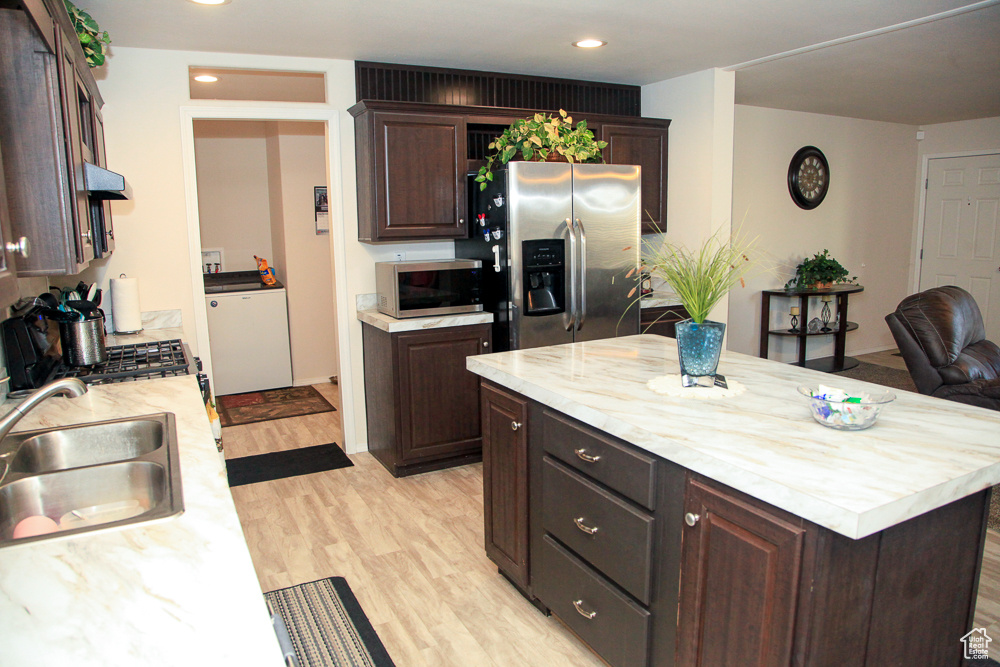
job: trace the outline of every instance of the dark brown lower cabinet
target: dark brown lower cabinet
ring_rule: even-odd
[[[660,458],[554,410],[496,386],[484,385],[484,498],[487,521],[487,552],[533,603],[547,608],[613,667],[963,667],[961,637],[972,630],[990,491],[976,493],[856,541]]]
[[[671,306],[643,308],[640,315],[640,333],[661,335],[672,338],[676,337],[675,327],[677,323],[690,317],[685,308],[680,305]]]
[[[391,333],[363,324],[366,399],[369,451],[396,477],[478,461],[481,457],[480,397],[478,377],[465,369],[466,357],[491,352],[491,325],[487,324]]]
[[[515,394],[508,393],[492,385],[484,384],[482,390],[484,517],[485,546],[487,555],[509,579],[524,591],[528,588],[528,545],[527,400]]]

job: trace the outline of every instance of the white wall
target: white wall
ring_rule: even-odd
[[[642,87],[642,110],[645,117],[671,118],[669,137],[668,190],[668,223],[664,238],[672,243],[693,248],[700,246],[712,233],[720,229],[724,239],[728,237],[732,207],[733,115],[735,88],[735,73],[714,69],[648,85]],[[724,298],[710,316],[713,320],[727,322],[727,306]],[[656,243],[656,235],[645,235],[644,243]]]
[[[408,259],[453,256],[453,243],[370,246],[358,243],[353,119],[346,110],[355,103],[353,61],[177,51],[116,47],[99,85],[106,104],[103,110],[109,168],[124,174],[133,188],[134,201],[113,203],[117,248],[111,259],[96,264],[83,279],[107,284],[109,278],[123,272],[140,279],[140,296],[143,310],[181,309],[186,334],[195,354],[208,355],[198,346],[196,310],[204,322],[204,304],[194,278],[189,246],[186,191],[182,121],[189,108],[274,108],[274,119],[289,118],[288,109],[304,115],[314,109],[338,111],[339,127],[329,128],[339,150],[327,156],[332,177],[330,197],[334,263],[338,293],[338,326],[348,346],[341,353],[340,375],[350,383],[343,387],[345,443],[348,452],[366,448],[361,327],[356,318],[355,295],[374,292],[374,262],[391,259],[393,251],[406,250]],[[247,103],[189,99],[188,67],[194,65],[325,72],[328,104]],[[338,234],[345,240],[338,248]]]
[[[198,203],[202,248],[222,249],[224,256],[224,272],[257,270],[255,254],[275,265],[272,247],[265,123],[257,121],[228,121],[200,120],[195,122],[195,146],[197,165]]]
[[[325,129],[322,123],[281,121],[267,124],[277,130],[271,134],[276,138],[279,186],[281,206],[280,217],[273,221],[275,228],[280,228],[284,253],[284,269],[282,281],[287,287],[290,337],[291,341],[293,381],[297,385],[325,382],[338,372],[335,317],[335,296],[333,288],[330,234],[317,235],[315,230],[313,188],[326,183]]]
[[[734,290],[730,297],[729,349],[755,355],[759,352],[760,290],[781,288],[801,259],[826,249],[855,276],[866,291],[850,298],[849,320],[859,323],[859,329],[847,335],[847,352],[858,354],[896,347],[883,319],[907,293],[917,157],[916,126],[912,126],[737,105],[733,178],[733,216],[737,221],[745,217],[744,230],[760,237],[762,245],[784,267],[780,274],[753,278],[744,290]],[[794,205],[787,188],[787,169],[794,152],[809,144],[822,149],[830,165],[830,187],[824,202],[810,212]],[[789,362],[795,358],[794,340],[772,337],[770,357]],[[832,355],[832,338],[809,340],[809,358]],[[788,325],[787,307],[782,317],[775,313],[771,328]],[[810,305],[810,317],[819,315],[819,307]],[[772,311],[778,311],[780,299],[772,301]]]

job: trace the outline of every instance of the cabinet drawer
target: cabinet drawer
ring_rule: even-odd
[[[611,494],[597,485],[550,458],[544,457],[542,474],[543,502],[542,528],[556,537],[585,560],[643,603],[648,604],[650,597],[650,576],[654,518]]]
[[[613,667],[644,667],[647,663],[649,625],[650,613],[605,582],[601,576],[576,558],[547,535],[542,538],[542,548],[538,558],[539,575],[533,591],[542,602],[595,651]]]
[[[651,510],[655,509],[655,461],[653,457],[613,440],[591,428],[546,409],[543,414],[542,425],[543,450],[554,457],[597,480],[624,496]]]

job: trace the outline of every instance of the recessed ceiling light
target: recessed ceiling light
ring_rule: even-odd
[[[608,43],[602,40],[592,39],[585,39],[573,43],[573,46],[584,48],[595,48],[604,46]]]
[[[220,5],[229,4],[232,0],[189,0],[192,2],[197,4],[208,5]]]
[[[199,75],[194,77],[195,82],[196,81],[209,83],[207,82],[214,82],[219,81],[217,77],[210,75]]]

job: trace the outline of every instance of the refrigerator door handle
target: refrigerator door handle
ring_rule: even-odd
[[[586,266],[587,246],[586,231],[581,220],[578,218],[575,220],[580,240],[580,253],[579,270],[578,274],[580,291],[580,305],[578,321],[576,327],[577,331],[581,330],[586,319],[587,304],[586,299],[587,295],[586,282],[587,264]]]
[[[577,240],[574,223],[570,217],[564,220],[570,243],[570,250],[569,254],[570,258],[569,269],[570,306],[567,312],[569,315],[568,320],[564,317],[564,322],[566,331],[572,331],[576,328],[577,320],[577,277],[578,273],[577,264],[577,254],[576,250]]]

